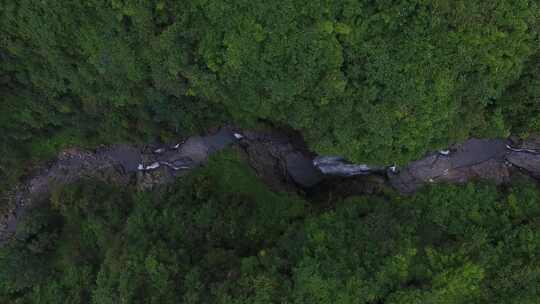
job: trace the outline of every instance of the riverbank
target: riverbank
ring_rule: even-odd
[[[254,170],[259,178],[273,190],[297,192],[318,187],[323,181],[337,177],[342,180],[363,176],[376,176],[380,182],[404,194],[412,193],[429,183],[463,183],[477,179],[490,180],[497,184],[509,183],[514,172],[519,171],[538,179],[540,175],[540,137],[524,141],[505,139],[470,139],[462,143],[453,145],[444,150],[429,153],[424,157],[401,168],[392,165],[354,164],[341,157],[333,156],[319,156],[309,151],[299,135],[281,131],[259,131],[243,130],[232,127],[225,127],[204,136],[193,136],[179,142],[155,146],[116,145],[91,151],[72,149],[62,151],[56,160],[40,170],[7,194],[10,206],[0,220],[0,241],[9,239],[15,231],[20,218],[24,216],[25,210],[45,201],[52,191],[60,186],[85,178],[94,178],[121,185],[135,184],[139,190],[148,190],[173,181],[205,163],[210,155],[231,145]],[[346,190],[354,194],[354,188]]]

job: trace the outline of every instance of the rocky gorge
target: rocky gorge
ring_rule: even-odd
[[[226,126],[202,136],[193,136],[173,144],[139,145],[120,144],[89,151],[74,148],[65,150],[58,155],[57,159],[39,169],[30,177],[4,195],[7,202],[0,220],[0,242],[6,241],[15,233],[17,225],[28,209],[47,201],[48,196],[59,186],[87,178],[99,179],[125,186],[133,184],[141,191],[172,182],[197,167],[203,165],[210,155],[227,147],[235,149],[265,183],[275,191],[301,192],[329,186],[344,193],[366,193],[365,189],[361,189],[366,178],[372,178],[379,184],[390,187],[403,194],[410,194],[429,183],[465,183],[474,179],[490,180],[497,184],[508,183],[514,174],[526,174],[536,179],[540,179],[540,136],[521,141],[515,138],[503,139],[482,139],[472,138],[464,142],[452,145],[446,149],[429,153],[420,159],[400,168],[395,165],[354,164],[339,156],[319,156],[309,150],[300,135],[292,131],[274,130],[246,130]]]

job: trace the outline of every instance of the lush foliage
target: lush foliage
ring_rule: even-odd
[[[140,193],[89,182],[63,189],[51,198],[51,209],[35,213],[19,233],[17,240],[0,250],[0,298],[2,302],[27,303],[344,303],[532,303],[540,302],[540,191],[536,185],[521,183],[503,191],[489,185],[439,186],[427,189],[412,197],[354,197],[335,203],[332,210],[324,210],[297,197],[269,192],[232,153],[224,153],[203,168],[168,191],[156,193]]]
[[[226,122],[250,126],[259,122],[288,126],[301,131],[314,151],[326,154],[338,154],[367,163],[405,163],[427,151],[470,136],[504,136],[514,133],[524,136],[540,131],[540,5],[537,0],[347,0],[341,1],[185,0],[96,0],[80,1],[0,0],[0,192],[19,178],[32,163],[49,157],[65,146],[88,146],[123,141],[168,140]],[[0,249],[0,302],[31,303],[528,303],[539,303],[540,269],[540,194],[537,187],[522,183],[502,192],[489,185],[473,185],[466,187],[438,186],[411,197],[353,198],[334,203],[334,210],[321,210],[299,198],[270,192],[232,154],[225,154],[166,193],[142,193],[91,182],[65,188],[51,198],[50,208],[32,211],[14,241]]]
[[[540,52],[535,57],[531,58],[526,67],[518,82],[509,88],[498,102],[503,110],[502,112],[506,115],[507,121],[511,123],[513,132],[524,137],[534,134],[540,133]]]
[[[425,151],[472,135],[506,135],[513,127],[522,133],[538,128],[538,55],[539,9],[537,0],[457,1],[440,0],[330,1],[286,0],[282,1],[168,0],[134,1],[110,0],[73,1],[0,0],[0,114],[0,179],[4,182],[20,174],[20,168],[37,158],[46,158],[67,145],[93,145],[124,140],[145,140],[158,136],[165,138],[191,133],[224,121],[249,124],[262,120],[293,127],[301,131],[315,150],[322,153],[340,154],[361,162],[403,162],[417,157]],[[500,100],[510,84],[513,89]],[[524,71],[524,65],[537,66]]]

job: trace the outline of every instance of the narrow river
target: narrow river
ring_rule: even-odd
[[[403,194],[412,193],[428,183],[463,183],[475,179],[487,179],[499,184],[509,182],[513,173],[521,172],[540,179],[540,138],[515,143],[508,139],[470,139],[462,143],[453,145],[444,150],[432,152],[402,168],[391,165],[354,164],[339,156],[318,156],[308,150],[301,139],[279,131],[254,131],[223,127],[219,131],[203,136],[193,136],[176,143],[151,147],[142,147],[134,145],[117,145],[92,151],[73,149],[63,151],[53,163],[40,170],[8,194],[12,205],[9,211],[0,218],[0,242],[7,240],[14,234],[18,222],[24,215],[26,210],[46,200],[52,189],[61,185],[72,183],[82,178],[102,178],[126,185],[136,182],[142,190],[158,185],[171,182],[204,163],[210,155],[232,145],[242,151],[247,161],[267,184],[278,189],[313,188],[329,177],[353,178],[360,175],[376,175],[384,177],[387,184]]]

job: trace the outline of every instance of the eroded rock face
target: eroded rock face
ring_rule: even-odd
[[[284,164],[279,157],[275,156],[269,151],[264,143],[256,142],[256,143],[243,146],[242,148],[236,148],[242,157],[253,170],[258,178],[272,190],[275,191],[291,191],[291,185],[285,170]]]
[[[248,162],[262,180],[274,190],[287,191],[294,191],[293,183],[305,188],[312,187],[322,181],[323,177],[322,173],[313,166],[312,157],[307,152],[302,149],[301,144],[295,145],[293,140],[287,136],[283,134],[271,132],[247,132],[243,133],[244,138],[242,139],[241,144],[248,156]]]
[[[295,182],[303,187],[307,188],[312,187],[316,185],[323,180],[323,174],[315,167],[312,160],[307,156],[299,152],[291,152],[285,155],[285,161],[288,174],[290,175]]]

